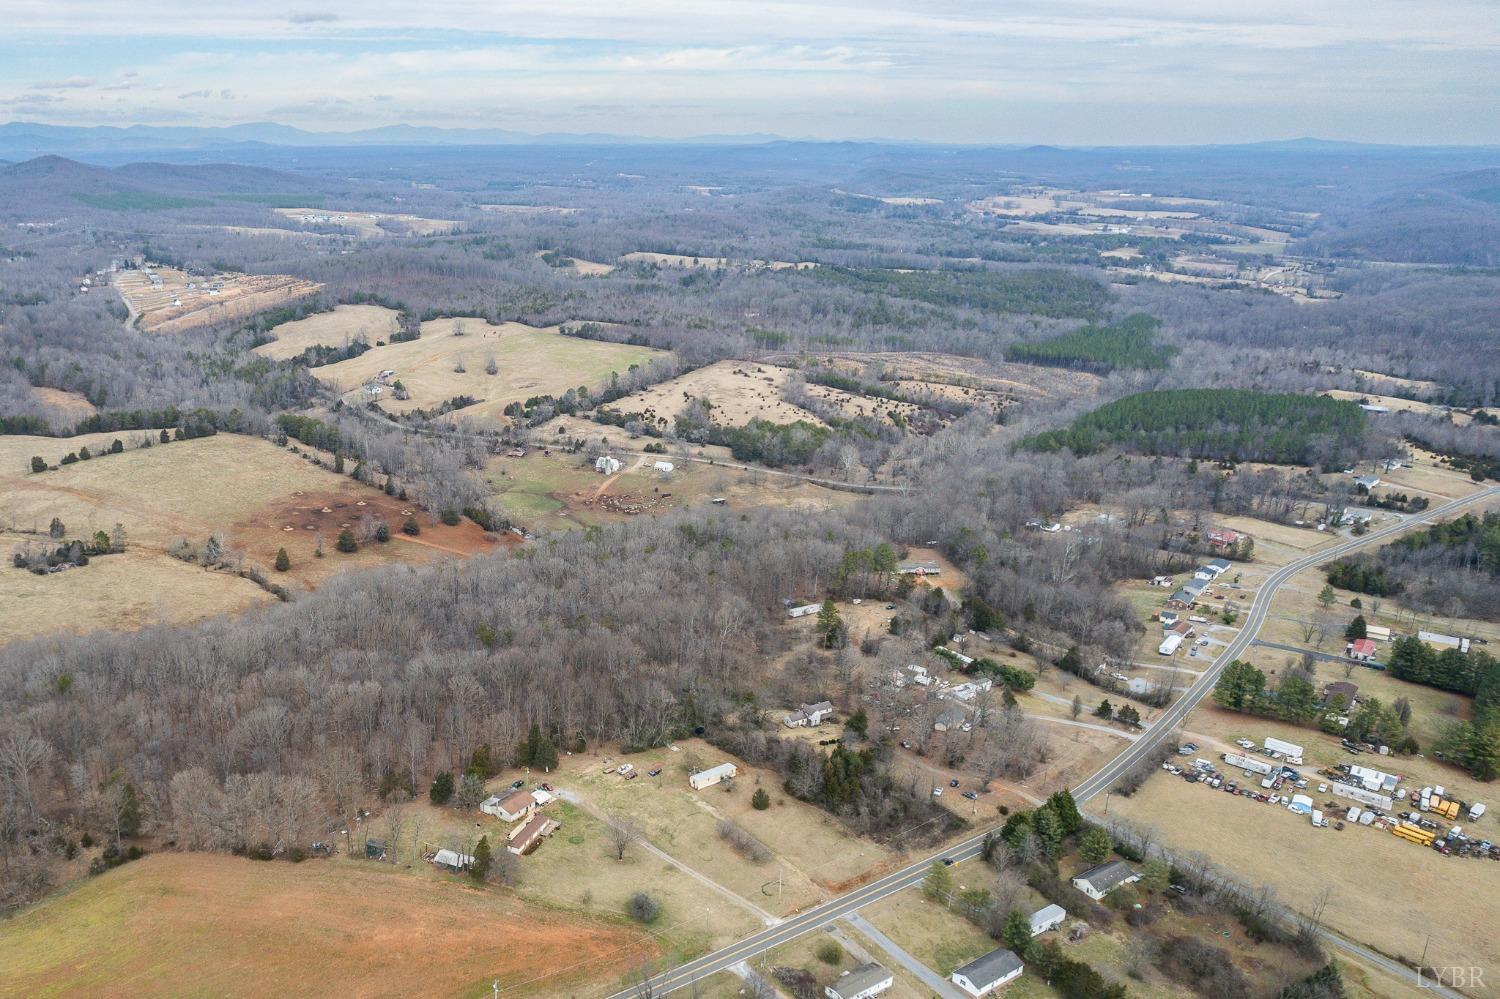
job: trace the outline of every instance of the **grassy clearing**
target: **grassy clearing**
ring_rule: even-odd
[[[1158,828],[1166,845],[1181,851],[1201,850],[1246,880],[1275,886],[1282,900],[1298,907],[1310,907],[1326,884],[1333,888],[1325,916],[1332,929],[1391,954],[1417,958],[1431,929],[1428,962],[1440,965],[1493,965],[1500,956],[1500,943],[1490,930],[1500,918],[1500,865],[1439,855],[1370,828],[1314,829],[1307,820],[1280,809],[1158,775],[1132,798],[1112,797],[1110,812]],[[1309,762],[1332,758],[1310,733],[1249,718],[1228,725],[1211,709],[1193,715],[1189,731],[1232,729],[1260,740],[1270,733],[1292,738],[1308,747]],[[1330,872],[1363,872],[1357,876],[1330,878]],[[1392,766],[1408,773],[1414,768],[1402,760]],[[1420,914],[1419,918],[1394,918],[1397,913]]]
[[[373,347],[376,341],[386,339],[399,329],[396,311],[375,305],[339,305],[331,312],[318,314],[276,326],[270,332],[276,339],[253,349],[252,353],[274,359],[285,359],[298,356],[310,347],[317,346],[341,347],[348,343],[363,340]]]
[[[492,457],[483,474],[499,507],[511,518],[533,531],[574,528],[622,521],[636,514],[621,512],[627,506],[652,514],[704,504],[715,498],[724,498],[726,510],[772,506],[793,509],[823,509],[847,505],[860,499],[858,494],[833,490],[784,476],[713,466],[666,456],[676,467],[669,476],[641,466],[641,459],[622,450],[614,452],[625,465],[621,473],[607,481],[581,456],[533,451],[523,459]],[[610,428],[600,438],[619,444],[639,444],[626,441],[624,433]],[[579,430],[578,420],[569,420],[558,425]]]
[[[678,744],[681,751],[655,750],[627,757],[637,769],[665,768],[658,778],[643,777],[630,781],[601,773],[605,766],[600,758],[586,757],[569,760],[561,775],[584,799],[608,815],[632,818],[652,843],[685,864],[772,914],[782,914],[831,896],[845,884],[889,867],[899,858],[891,849],[854,835],[823,811],[785,795],[776,776],[736,760],[741,772],[731,792],[722,786],[695,793],[686,783],[690,769],[733,759],[697,741]],[[747,861],[720,838],[715,828],[722,818],[736,823],[770,849],[774,858],[758,865]],[[749,801],[756,786],[767,788],[773,802],[770,810],[755,811]],[[780,889],[766,886],[780,879]]]
[[[65,438],[0,437],[0,529],[8,530],[6,541],[22,541],[21,532],[45,532],[53,516],[62,519],[70,539],[125,525],[127,552],[102,558],[87,567],[41,578],[7,565],[0,569],[0,600],[28,600],[39,615],[3,615],[0,638],[97,627],[133,628],[162,620],[181,621],[244,609],[272,598],[249,582],[202,570],[170,558],[165,552],[173,538],[186,537],[201,546],[214,531],[226,531],[232,548],[244,553],[248,564],[269,570],[279,547],[289,550],[292,571],[276,575],[278,583],[311,587],[339,572],[493,549],[468,521],[457,527],[425,524],[420,539],[408,539],[397,530],[387,545],[365,545],[349,556],[332,550],[341,526],[371,514],[398,528],[407,507],[376,489],[316,466],[267,441],[231,433],[137,449],[136,440],[155,431],[136,431]],[[99,457],[33,475],[28,469],[32,454],[53,462],[85,445]],[[121,454],[103,454],[116,438],[127,446]],[[323,536],[327,557],[313,556],[318,534]]]
[[[460,416],[500,419],[507,405],[541,395],[559,395],[582,386],[594,391],[606,385],[610,375],[663,354],[657,350],[561,335],[558,327],[538,328],[512,322],[496,326],[475,318],[433,320],[423,324],[420,339],[373,349],[358,357],[313,369],[317,377],[362,403],[362,385],[389,368],[410,394],[408,401],[395,400],[387,390],[381,404],[393,413],[437,406],[463,395],[481,401],[455,411]],[[496,374],[486,372],[488,360],[495,360]]]
[[[557,995],[619,973],[649,940],[633,927],[546,910],[495,891],[479,891],[452,879],[417,878],[394,868],[357,861],[318,861],[295,866],[212,855],[157,854],[82,884],[0,925],[0,953],[5,954],[0,996],[50,996],[80,993],[172,995],[287,995],[307,992],[311,975],[348,993],[367,996],[436,995],[489,995],[490,980],[498,977],[507,995]]]

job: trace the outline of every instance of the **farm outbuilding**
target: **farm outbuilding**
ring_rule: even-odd
[[[620,460],[611,456],[605,455],[597,458],[595,462],[595,470],[603,474],[610,475],[614,474],[620,470],[622,466]]]
[[[464,854],[446,848],[438,850],[432,857],[431,861],[434,865],[455,872],[466,870],[473,864],[474,860],[473,856]]]

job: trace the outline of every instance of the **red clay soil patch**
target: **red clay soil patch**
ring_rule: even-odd
[[[495,978],[507,996],[567,995],[588,982],[611,982],[657,951],[649,936],[625,926],[539,909],[497,890],[479,890],[453,880],[350,860],[313,861],[295,865],[200,854],[154,854],[87,882],[0,925],[0,995],[91,994],[116,995],[297,995],[394,996],[486,994]]]
[[[319,534],[323,537],[325,552],[333,556],[336,539],[346,525],[360,537],[362,524],[387,524],[393,542],[400,539],[418,542],[416,546],[379,546],[396,557],[424,557],[429,549],[462,556],[492,552],[501,547],[520,543],[518,539],[506,532],[495,541],[486,541],[482,527],[465,518],[455,527],[431,522],[427,514],[411,504],[370,488],[355,486],[353,490],[294,494],[263,507],[233,528],[232,543],[247,550],[253,558],[268,565],[274,560],[278,548],[286,546],[295,564],[305,564]],[[417,538],[407,538],[400,530],[408,516],[414,516],[423,529]]]

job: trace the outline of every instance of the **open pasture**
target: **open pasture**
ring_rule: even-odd
[[[492,890],[480,891],[453,878],[423,878],[387,865],[338,858],[293,865],[206,854],[158,854],[92,879],[0,925],[0,996],[58,996],[86,992],[105,995],[242,996],[307,994],[319,982],[337,982],[341,993],[361,996],[488,995],[491,981],[497,978],[507,995],[560,996],[623,973],[656,948],[648,935],[620,921],[580,916]]]
[[[558,327],[537,328],[514,322],[495,326],[479,318],[434,319],[423,324],[421,338],[370,350],[360,356],[314,369],[313,374],[346,395],[346,401],[364,403],[367,385],[381,385],[377,397],[383,407],[393,412],[435,408],[461,395],[473,401],[452,411],[460,416],[499,419],[508,405],[537,396],[561,394],[582,386],[594,391],[606,385],[610,375],[663,354],[657,350],[563,335]],[[395,382],[405,389],[408,399],[395,399]],[[382,371],[392,371],[387,387],[378,381]]]
[[[351,342],[364,341],[373,347],[378,340],[386,340],[399,329],[398,315],[394,310],[374,305],[339,305],[334,310],[281,324],[272,329],[273,341],[254,348],[253,353],[276,360],[283,360],[298,356],[311,347],[341,347]]]

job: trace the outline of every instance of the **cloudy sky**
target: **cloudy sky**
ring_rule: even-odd
[[[150,0],[0,0],[0,119],[75,124],[219,125],[271,120],[313,129],[347,130],[394,123],[670,136],[762,132],[826,138],[891,138],[973,142],[1130,143],[1224,142],[1310,136],[1371,142],[1500,143],[1500,9],[1495,0],[938,0],[704,0],[698,4],[661,0],[328,0],[172,3]]]

